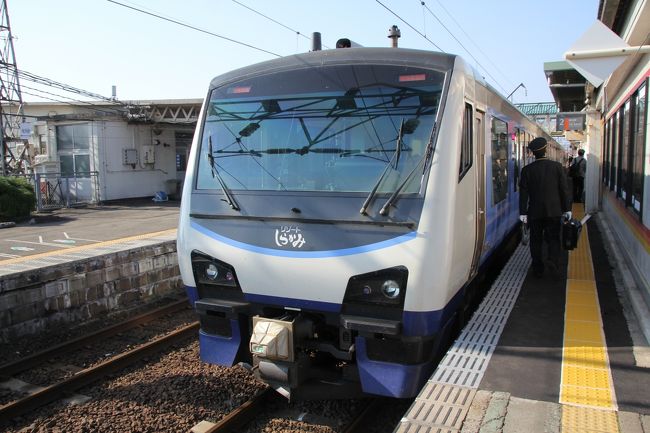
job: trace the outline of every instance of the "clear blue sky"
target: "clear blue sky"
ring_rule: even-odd
[[[337,39],[347,37],[364,46],[388,46],[387,30],[395,23],[401,30],[400,47],[438,51],[432,42],[446,52],[462,55],[482,73],[491,84],[507,96],[522,81],[528,90],[519,89],[513,96],[514,102],[538,102],[553,101],[543,70],[543,62],[563,60],[563,54],[596,20],[598,0],[426,0],[424,8],[419,0],[380,0],[383,4],[402,18],[406,24],[375,0],[236,0],[241,3],[307,36],[316,31],[321,32],[323,44],[333,48]],[[117,86],[117,97],[122,100],[194,98],[203,98],[213,77],[229,70],[277,57],[131,10],[105,0],[7,0],[18,68],[23,70],[99,94],[110,96],[112,84]],[[310,41],[230,0],[115,0],[281,55],[289,55],[310,50]],[[24,92],[37,93],[25,86],[47,89],[22,80]],[[453,33],[471,55],[447,32],[434,15]],[[25,94],[25,101],[46,100]],[[408,24],[427,36],[429,41],[410,28]]]

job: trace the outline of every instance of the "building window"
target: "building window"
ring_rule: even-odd
[[[461,144],[461,149],[459,173],[459,181],[462,179],[472,165],[473,157],[472,155],[473,151],[473,112],[472,105],[466,103],[464,117]]]
[[[631,174],[632,178],[631,183],[631,205],[636,213],[640,214],[642,207],[643,188],[644,178],[644,150],[646,123],[646,86],[644,83],[633,97],[634,107],[634,112],[631,138],[632,142],[630,147],[631,151]]]
[[[505,199],[507,195],[508,181],[507,163],[508,161],[508,138],[507,123],[497,118],[493,118],[491,128],[492,173],[492,186],[493,206]]]
[[[193,137],[193,133],[191,132],[175,131],[176,167],[176,171],[185,171],[187,164],[187,157],[188,149],[190,149]]]
[[[617,160],[618,136],[618,124],[617,120],[618,113],[610,118],[611,133],[610,148],[610,174],[609,187],[610,191],[616,191]]]
[[[621,156],[620,163],[621,161],[620,176],[620,197],[628,204],[629,186],[629,165],[631,153],[630,150],[630,122],[631,118],[630,111],[630,102],[629,100],[625,102],[623,109],[622,135],[621,140]]]
[[[64,177],[89,177],[91,168],[90,165],[90,141],[91,143],[90,126],[87,122],[82,124],[62,125],[56,127],[56,131],[58,155],[60,162],[60,171]]]

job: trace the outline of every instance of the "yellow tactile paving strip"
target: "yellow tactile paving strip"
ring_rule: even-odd
[[[577,248],[570,252],[567,277],[564,341],[560,401],[562,405],[562,433],[618,433],[617,407],[602,323],[588,236],[587,227],[583,227]],[[582,205],[574,205],[574,215],[578,220],[584,216]]]
[[[100,242],[72,247],[36,254],[18,257],[0,261],[0,266],[24,262],[30,260],[62,254],[68,254],[72,252],[76,252],[95,248],[99,248],[116,244],[162,236],[168,235],[176,232],[177,228],[154,232]]]

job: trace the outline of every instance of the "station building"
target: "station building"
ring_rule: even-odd
[[[650,2],[642,0],[600,0],[597,19],[611,31],[610,40],[617,36],[630,47],[616,54],[622,63],[595,85],[579,73],[567,62],[551,62],[544,64],[549,85],[559,107],[558,117],[567,112],[567,124],[577,125],[584,119],[584,136],[579,146],[586,150],[587,168],[585,183],[585,212],[599,212],[611,228],[612,242],[621,246],[620,254],[630,270],[625,282],[638,318],[646,321],[644,332],[650,339],[650,328],[646,311],[640,305],[650,305],[650,149],[647,105],[650,71]],[[590,49],[601,52],[600,57],[592,60],[604,60],[614,57],[611,41]]]
[[[24,114],[30,119],[27,140],[33,163],[33,170],[38,179],[39,210],[84,202],[96,202],[129,198],[153,196],[159,191],[163,191],[172,198],[179,198],[192,139],[201,106],[202,99],[137,101],[124,104],[97,101],[71,104],[66,103],[32,102],[23,104]]]

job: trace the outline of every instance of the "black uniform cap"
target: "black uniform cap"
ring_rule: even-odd
[[[528,146],[529,149],[534,152],[539,151],[545,149],[546,145],[547,145],[547,141],[545,138],[541,137],[537,137],[530,142]]]

